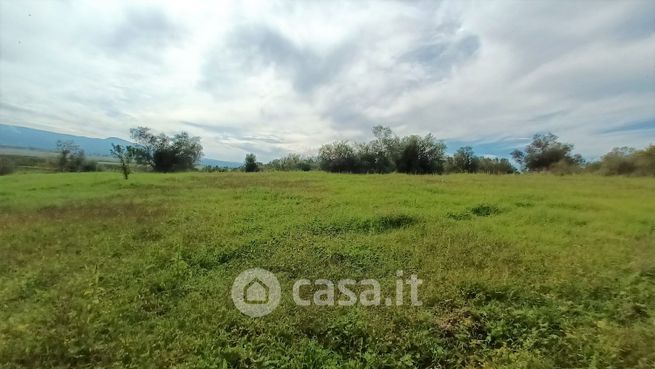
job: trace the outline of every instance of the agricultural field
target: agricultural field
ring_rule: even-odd
[[[0,177],[0,367],[10,368],[483,368],[653,368],[655,364],[655,182],[652,178],[534,175],[353,175],[306,172],[134,174],[125,182],[118,173],[19,174]],[[382,306],[297,306],[290,292],[296,279],[377,279],[384,295],[393,290],[398,270],[423,280],[417,291],[422,305]],[[271,314],[253,319],[236,309],[230,294],[233,281],[243,271],[257,266],[276,275],[282,287],[281,303]]]

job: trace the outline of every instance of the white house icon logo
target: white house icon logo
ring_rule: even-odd
[[[264,304],[268,302],[268,290],[266,286],[261,283],[258,279],[255,279],[246,287],[244,299],[246,303],[251,304]]]
[[[259,268],[253,268],[242,272],[235,280],[232,287],[231,296],[236,308],[244,314],[253,317],[259,317],[267,315],[273,311],[279,304],[281,296],[281,290],[280,285],[276,277],[269,271]]]

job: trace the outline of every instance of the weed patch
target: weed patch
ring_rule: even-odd
[[[351,218],[341,219],[326,223],[319,221],[314,221],[307,227],[313,235],[336,235],[346,233],[362,233],[366,234],[375,233],[381,233],[397,229],[405,228],[418,222],[417,218],[407,215],[383,215],[367,218]]]
[[[493,215],[498,214],[501,212],[499,208],[498,207],[486,204],[480,204],[470,209],[470,212],[474,215],[482,217],[485,217]]]

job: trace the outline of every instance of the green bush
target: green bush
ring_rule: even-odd
[[[655,145],[651,145],[643,150],[638,150],[628,147],[615,148],[611,151],[602,157],[600,163],[594,163],[593,168],[597,168],[597,172],[604,175],[626,175],[655,176]]]
[[[256,158],[255,154],[250,153],[246,155],[244,165],[243,167],[246,172],[256,172],[260,170],[260,167],[256,160]]]
[[[9,159],[5,158],[0,158],[0,175],[5,175],[13,173],[15,169],[15,165],[13,161]]]

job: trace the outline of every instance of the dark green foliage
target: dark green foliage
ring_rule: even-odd
[[[87,160],[84,151],[79,148],[73,141],[57,141],[56,148],[58,155],[56,162],[56,167],[58,171],[65,172],[80,172],[97,171],[97,163],[94,161]]]
[[[512,174],[517,172],[516,168],[512,165],[508,159],[504,158],[487,158],[483,157],[478,159],[478,172],[482,173],[491,174]]]
[[[646,148],[642,150],[638,150],[635,154],[637,166],[635,173],[641,175],[646,175],[655,176],[655,145],[651,145]]]
[[[452,158],[445,155],[446,145],[429,134],[423,137],[415,135],[400,137],[394,135],[390,128],[379,125],[372,128],[375,139],[367,143],[357,143],[351,144],[347,141],[339,141],[320,147],[317,159],[319,169],[330,172],[343,173],[389,173],[394,171],[413,174],[470,173],[509,174],[517,171],[507,159],[476,157],[471,147],[461,147]],[[271,161],[266,167],[276,170],[308,170],[314,167],[315,162],[310,159],[302,159],[298,154],[291,154],[283,158]],[[304,164],[305,168],[300,167]]]
[[[455,172],[470,173],[474,173],[478,172],[480,159],[474,155],[473,149],[469,146],[459,148],[453,156],[452,161],[452,171]]]
[[[523,166],[526,171],[548,171],[552,169],[557,165],[557,169],[561,171],[566,168],[567,171],[572,171],[571,167],[579,167],[585,163],[580,154],[572,155],[573,145],[559,142],[557,136],[549,132],[546,134],[535,134],[532,141],[523,151],[519,150],[514,150],[511,154],[514,159]]]
[[[477,156],[474,153],[471,147],[461,147],[453,156],[447,158],[446,167],[446,173],[475,173],[498,174],[509,174],[516,173],[516,170],[509,160],[504,158],[493,158]]]
[[[247,172],[255,172],[259,171],[259,166],[256,160],[256,158],[255,154],[251,153],[250,153],[246,155],[244,163],[244,171]]]
[[[56,149],[59,155],[57,161],[57,169],[60,171],[75,171],[70,169],[76,164],[73,163],[77,162],[79,157],[84,155],[83,151],[80,150],[78,145],[76,145],[71,141],[58,141],[56,145]]]
[[[394,135],[388,127],[377,126],[372,129],[376,139],[368,143],[358,143],[351,145],[346,141],[340,141],[322,146],[319,151],[319,165],[321,169],[330,172],[353,173],[388,173],[394,171],[415,174],[443,173],[444,169],[446,146],[429,134],[423,137],[414,135],[400,138]]]
[[[396,160],[396,168],[398,172],[416,174],[422,174],[435,173],[439,174],[443,173],[446,155],[445,154],[446,145],[442,142],[438,141],[430,134],[423,137],[415,135],[403,137],[400,143],[400,148],[398,156]]]
[[[204,172],[224,172],[235,171],[239,169],[237,168],[231,168],[227,167],[215,166],[205,165],[207,166],[202,167],[201,171]]]
[[[591,171],[596,171],[604,175],[628,175],[655,176],[655,145],[651,145],[643,150],[637,150],[633,148],[625,147],[615,148],[601,158],[601,161],[592,166]]]
[[[13,173],[15,169],[15,165],[14,161],[8,158],[2,157],[0,157],[0,175],[5,175]]]
[[[615,148],[610,152],[603,156],[601,160],[601,170],[603,174],[612,175],[624,175],[633,173],[636,169],[635,150],[634,148],[624,147],[619,148]]]
[[[339,141],[321,146],[319,152],[318,159],[319,168],[325,171],[343,173],[389,173],[394,171],[413,174],[440,174],[446,172],[451,172],[502,174],[516,173],[516,170],[507,159],[492,159],[475,156],[471,147],[461,147],[453,157],[447,157],[445,153],[446,145],[429,134],[423,137],[415,135],[401,137],[395,136],[389,127],[375,126],[373,132],[375,139],[367,143],[356,143],[352,145],[346,141]],[[291,160],[285,158],[274,160],[269,164],[272,168],[282,170],[287,167],[294,167],[283,163]],[[299,156],[290,155],[286,158],[295,158]]]
[[[130,130],[131,137],[140,145],[134,148],[134,156],[137,163],[150,166],[154,172],[171,172],[193,170],[202,156],[202,147],[199,137],[191,137],[188,133],[184,132],[179,133],[171,138],[163,134],[156,135],[151,132],[150,128],[144,127],[138,127]]]
[[[319,150],[319,165],[322,170],[330,172],[347,173],[357,173],[360,171],[359,162],[354,148],[346,141],[339,141],[332,144],[323,145]]]
[[[371,173],[388,173],[395,170],[395,158],[397,157],[399,148],[399,138],[394,135],[390,128],[379,125],[372,128],[372,132],[376,139],[369,142],[357,144],[357,151],[362,172]]]
[[[318,168],[317,159],[312,157],[304,157],[298,154],[293,154],[293,153],[286,156],[272,161],[265,165],[267,169],[282,171],[308,171],[313,170]]]

